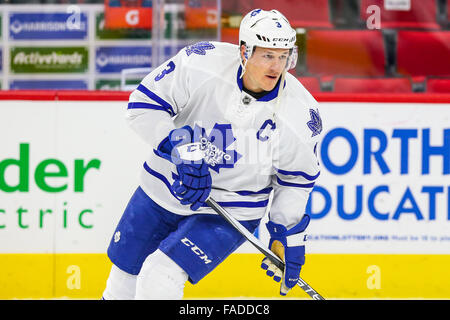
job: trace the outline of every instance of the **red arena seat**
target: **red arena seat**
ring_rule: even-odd
[[[397,42],[397,73],[410,76],[442,76],[440,77],[450,76],[450,31],[399,31]]]
[[[333,28],[333,26],[330,22],[330,9],[328,0],[279,0],[275,2],[272,0],[254,0],[253,4],[255,8],[260,8],[264,10],[276,9],[284,14],[294,28],[298,27],[327,28]]]
[[[450,22],[450,6],[447,2],[447,21]]]
[[[381,31],[377,30],[308,30],[306,38],[306,64],[308,73],[312,75],[324,76],[328,75],[355,76],[385,76],[385,50],[383,38]]]
[[[450,78],[441,78],[443,79],[437,78],[428,78],[426,82],[426,91],[432,93],[450,93]]]
[[[450,29],[450,4],[448,1],[447,3],[447,16],[446,14],[447,18],[447,29]]]
[[[336,78],[334,82],[334,87],[333,91],[343,93],[412,93],[412,84],[410,78]]]
[[[437,0],[410,0],[410,6],[405,6],[408,2],[403,1],[403,5],[401,2],[399,7],[388,7],[385,0],[361,0],[360,11],[360,18],[365,22],[373,13],[372,9],[367,12],[368,7],[375,5],[380,9],[380,18],[381,28],[410,28],[433,29],[441,29],[437,21]]]
[[[297,78],[307,90],[311,93],[321,92],[321,88],[319,79],[316,77],[297,77]]]

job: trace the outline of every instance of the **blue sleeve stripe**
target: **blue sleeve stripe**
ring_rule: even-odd
[[[149,173],[162,181],[166,186],[170,192],[175,198],[179,200],[179,199],[173,191],[171,187],[171,185],[165,176],[150,168],[146,162],[144,162],[144,169]]]
[[[169,115],[173,116],[173,115],[170,110],[159,105],[141,102],[132,102],[128,103],[128,109],[141,109],[139,108],[147,109],[151,109],[164,111],[168,113],[169,113]]]
[[[163,107],[167,109],[169,113],[173,116],[175,115],[175,113],[171,105],[166,101],[150,90],[143,85],[141,83],[137,88],[137,90],[143,93],[148,97],[158,103]]]
[[[236,191],[234,192],[241,196],[246,196],[262,194],[269,194],[273,189],[272,187],[268,187],[257,191],[249,191],[245,190],[241,191]],[[174,179],[178,179],[179,177],[178,175],[173,172],[172,173],[172,178]],[[155,152],[158,156],[159,154]]]
[[[311,188],[313,187],[315,183],[314,182],[306,184],[300,184],[287,182],[282,180],[278,177],[277,176],[277,181],[280,185],[285,186],[293,187],[306,188]]]
[[[268,199],[266,200],[254,202],[242,201],[219,202],[218,202],[221,206],[226,207],[244,207],[249,208],[266,207],[268,204],[269,200]],[[144,162],[143,166],[146,171],[150,174],[162,181],[166,186],[172,195],[178,200],[180,200],[179,199],[172,190],[171,185],[165,176],[152,169],[148,166],[147,162]],[[203,207],[207,207],[206,203]]]
[[[268,194],[272,191],[272,187],[268,187],[258,191],[248,191],[244,190],[242,191],[238,191],[234,192],[242,196],[254,195],[261,194]]]
[[[306,173],[302,171],[290,171],[278,169],[276,169],[277,171],[278,172],[284,175],[301,176],[306,179],[310,181],[312,181],[318,178],[320,174],[320,170],[317,174],[313,176]]]
[[[217,203],[223,207],[242,207],[249,208],[266,207],[269,201],[270,200],[265,200],[261,201],[254,202],[236,201],[222,202],[218,201]],[[205,204],[201,207],[207,207],[209,206]]]

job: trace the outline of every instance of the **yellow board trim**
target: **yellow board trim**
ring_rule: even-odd
[[[301,275],[311,286],[327,299],[450,299],[450,255],[372,254],[308,254]],[[100,299],[106,283],[111,264],[106,254],[0,254],[0,299]],[[279,298],[279,285],[269,278],[259,266],[262,259],[261,254],[233,254],[215,270],[195,285],[187,283],[184,298],[189,299],[253,298],[259,299]],[[297,286],[287,294],[287,298],[309,299],[308,295]]]

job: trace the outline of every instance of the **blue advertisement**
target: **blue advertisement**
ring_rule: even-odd
[[[87,39],[88,26],[87,19],[87,14],[75,11],[71,13],[11,13],[9,29],[10,38],[16,40],[52,40],[61,39],[82,40]]]
[[[122,69],[137,68],[151,68],[151,47],[140,47],[100,47],[96,49],[96,57],[95,62],[97,71],[101,73],[119,73]]]
[[[44,90],[48,89],[53,90],[87,90],[88,88],[87,82],[83,80],[14,80],[10,82],[10,89],[17,90]]]
[[[450,254],[450,124],[450,104],[414,104],[390,103],[321,103],[320,114],[324,126],[317,152],[317,158],[320,164],[320,174],[311,192],[305,211],[311,218],[311,223],[308,227],[308,237],[313,247],[330,252],[343,253],[428,253]]]
[[[96,71],[102,73],[120,73],[122,69],[137,68],[151,68],[151,60],[152,48],[148,46],[136,46],[134,47],[98,47],[96,50]],[[165,60],[177,54],[181,47],[181,46],[173,48],[171,47],[165,47],[164,50]]]
[[[312,191],[323,198],[324,204],[320,211],[312,212],[310,201],[306,210],[312,219],[321,219],[331,212],[336,213],[341,220],[356,220],[363,214],[365,204],[372,219],[383,221],[391,219],[398,220],[407,215],[417,221],[436,220],[439,213],[445,220],[450,221],[450,186],[446,185],[444,177],[450,175],[450,128],[437,129],[425,128],[399,128],[393,127],[391,132],[376,128],[364,128],[362,133],[363,143],[359,143],[354,133],[345,128],[334,128],[326,133],[322,141],[320,154],[322,167],[328,172],[336,176],[344,176],[354,170],[357,165],[358,157],[362,165],[362,174],[364,178],[357,180],[367,182],[378,173],[382,176],[399,174],[397,182],[402,178],[408,181],[407,175],[428,176],[434,163],[434,170],[442,163],[440,180],[434,181],[432,185],[423,184],[427,179],[414,179],[413,186],[405,184],[403,191],[397,183],[395,192],[400,192],[400,200],[395,202],[387,211],[381,212],[376,206],[378,198],[382,198],[382,194],[393,194],[393,183],[374,184],[369,187],[365,186],[361,183],[354,186],[347,184],[338,184],[335,190],[336,196],[334,200],[336,208],[332,209],[333,201],[333,195],[328,186],[315,185]],[[349,145],[349,155],[346,161],[337,165],[331,150],[331,144],[338,139]],[[415,141],[421,156],[414,159],[421,164],[415,168],[417,172],[412,172],[411,150]],[[388,147],[396,142],[402,147],[394,159],[384,154]],[[444,198],[447,190],[446,201],[449,205],[446,210],[437,210],[437,198],[440,193]],[[345,193],[354,193],[353,202],[354,210],[346,210],[344,203],[346,198]],[[436,138],[432,140],[432,136],[441,136],[441,140]],[[441,181],[441,185],[436,184]]]

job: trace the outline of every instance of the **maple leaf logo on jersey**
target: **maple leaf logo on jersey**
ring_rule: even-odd
[[[321,133],[322,129],[322,121],[319,114],[318,109],[317,111],[313,109],[309,109],[310,117],[311,115],[311,120],[307,122],[307,125],[312,132],[312,137],[313,137]]]
[[[210,50],[215,48],[215,46],[209,42],[205,41],[201,41],[203,42],[199,42],[193,45],[187,46],[185,50],[188,56],[192,54],[192,53],[200,55],[204,55],[206,54],[206,50]]]
[[[210,167],[210,168],[218,173],[221,168],[233,168],[235,164],[242,156],[235,150],[229,150],[228,148],[236,139],[233,134],[231,124],[220,124],[216,123],[209,134],[209,135],[206,134],[206,130],[196,124],[194,130],[194,141],[199,141],[201,144],[200,148],[204,153],[204,160]]]

